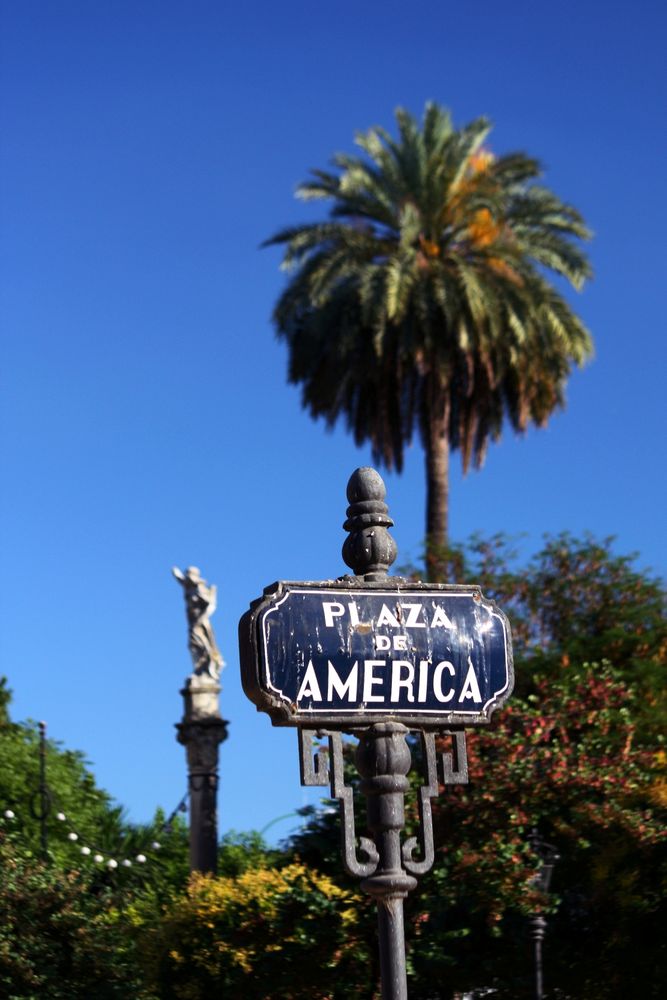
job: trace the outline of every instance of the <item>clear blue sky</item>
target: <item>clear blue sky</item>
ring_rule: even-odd
[[[86,753],[100,782],[140,821],[177,802],[185,787],[184,752],[173,736],[181,711],[179,688],[190,669],[182,596],[169,567],[196,564],[220,592],[214,624],[225,660],[222,713],[230,722],[230,738],[221,750],[220,828],[258,828],[309,800],[299,786],[296,734],[272,727],[241,694],[235,626],[250,601],[275,579],[321,579],[340,575],[346,481],[354,468],[371,461],[341,430],[329,435],[301,411],[298,390],[285,384],[285,350],[274,340],[269,315],[282,283],[278,251],[257,249],[271,232],[306,215],[291,195],[310,166],[324,166],[333,151],[351,149],[354,131],[377,123],[391,127],[398,104],[419,114],[428,98],[449,106],[459,125],[482,113],[492,117],[494,150],[523,149],[545,162],[547,184],[581,210],[597,235],[591,249],[597,278],[576,301],[596,340],[597,359],[569,382],[568,407],[544,430],[492,447],[483,472],[453,476],[451,522],[456,540],[475,531],[525,533],[527,552],[537,547],[544,532],[615,534],[619,552],[639,551],[643,563],[665,572],[665,277],[666,265],[664,5],[656,2],[475,3],[423,2],[264,2],[2,2],[2,512],[2,668],[15,692],[14,717],[47,720],[51,735]],[[386,477],[401,559],[418,556],[423,529],[424,488],[421,451],[413,447],[403,475]],[[277,837],[289,829],[290,820],[271,829]]]

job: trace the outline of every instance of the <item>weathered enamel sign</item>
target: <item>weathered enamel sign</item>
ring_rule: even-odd
[[[374,583],[349,579],[316,583],[276,582],[242,618],[239,627],[243,686],[247,696],[278,725],[298,725],[350,729],[390,718],[418,728],[483,725],[512,692],[513,678],[510,629],[505,615],[474,587],[420,584],[389,577]]]

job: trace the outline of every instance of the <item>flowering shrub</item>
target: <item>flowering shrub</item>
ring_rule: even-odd
[[[368,996],[361,986],[366,981],[369,958],[359,934],[360,915],[357,897],[338,887],[330,878],[295,862],[280,868],[258,868],[233,876],[193,875],[185,895],[176,897],[166,909],[159,925],[145,930],[148,960],[160,997],[181,1000],[203,1000],[214,995],[242,996],[256,1000],[328,1000],[334,996],[357,997]]]

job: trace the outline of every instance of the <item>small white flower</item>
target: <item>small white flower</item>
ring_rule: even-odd
[[[110,869],[114,869],[118,867],[118,863],[115,859],[111,858],[107,863],[107,865]]]
[[[143,854],[138,854],[136,858],[137,862],[142,863],[142,864],[146,862],[146,856]]]
[[[98,863],[100,863],[104,861],[104,859],[103,855],[99,854],[95,854],[94,857],[94,861]]]
[[[78,834],[72,831],[70,831],[67,836],[70,841],[74,841],[78,840]]]
[[[66,816],[63,812],[59,812],[56,814],[56,818],[60,821],[64,821],[66,820]]]
[[[86,856],[90,855],[91,851],[91,849],[87,846],[82,846],[81,849],[81,854]]]

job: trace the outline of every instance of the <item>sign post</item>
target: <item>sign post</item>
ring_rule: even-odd
[[[422,584],[387,575],[398,551],[392,537],[383,481],[376,471],[365,467],[354,472],[347,486],[348,506],[343,558],[355,575],[324,582],[278,582],[265,589],[263,597],[252,603],[239,625],[242,679],[246,695],[277,724],[298,727],[302,785],[328,785],[341,806],[342,855],[347,872],[362,879],[361,888],[377,900],[382,1000],[407,1000],[403,914],[403,900],[435,861],[430,800],[438,795],[439,784],[468,783],[465,727],[489,724],[492,712],[509,698],[513,684],[510,626],[504,614],[474,586]],[[405,820],[404,801],[412,760],[406,737],[412,731],[421,737],[424,781],[418,792],[419,834],[401,841]],[[342,733],[358,736],[356,755],[370,836],[356,837],[352,789],[343,779]],[[437,755],[436,735],[449,740],[449,749]],[[314,740],[328,739],[328,753]]]

